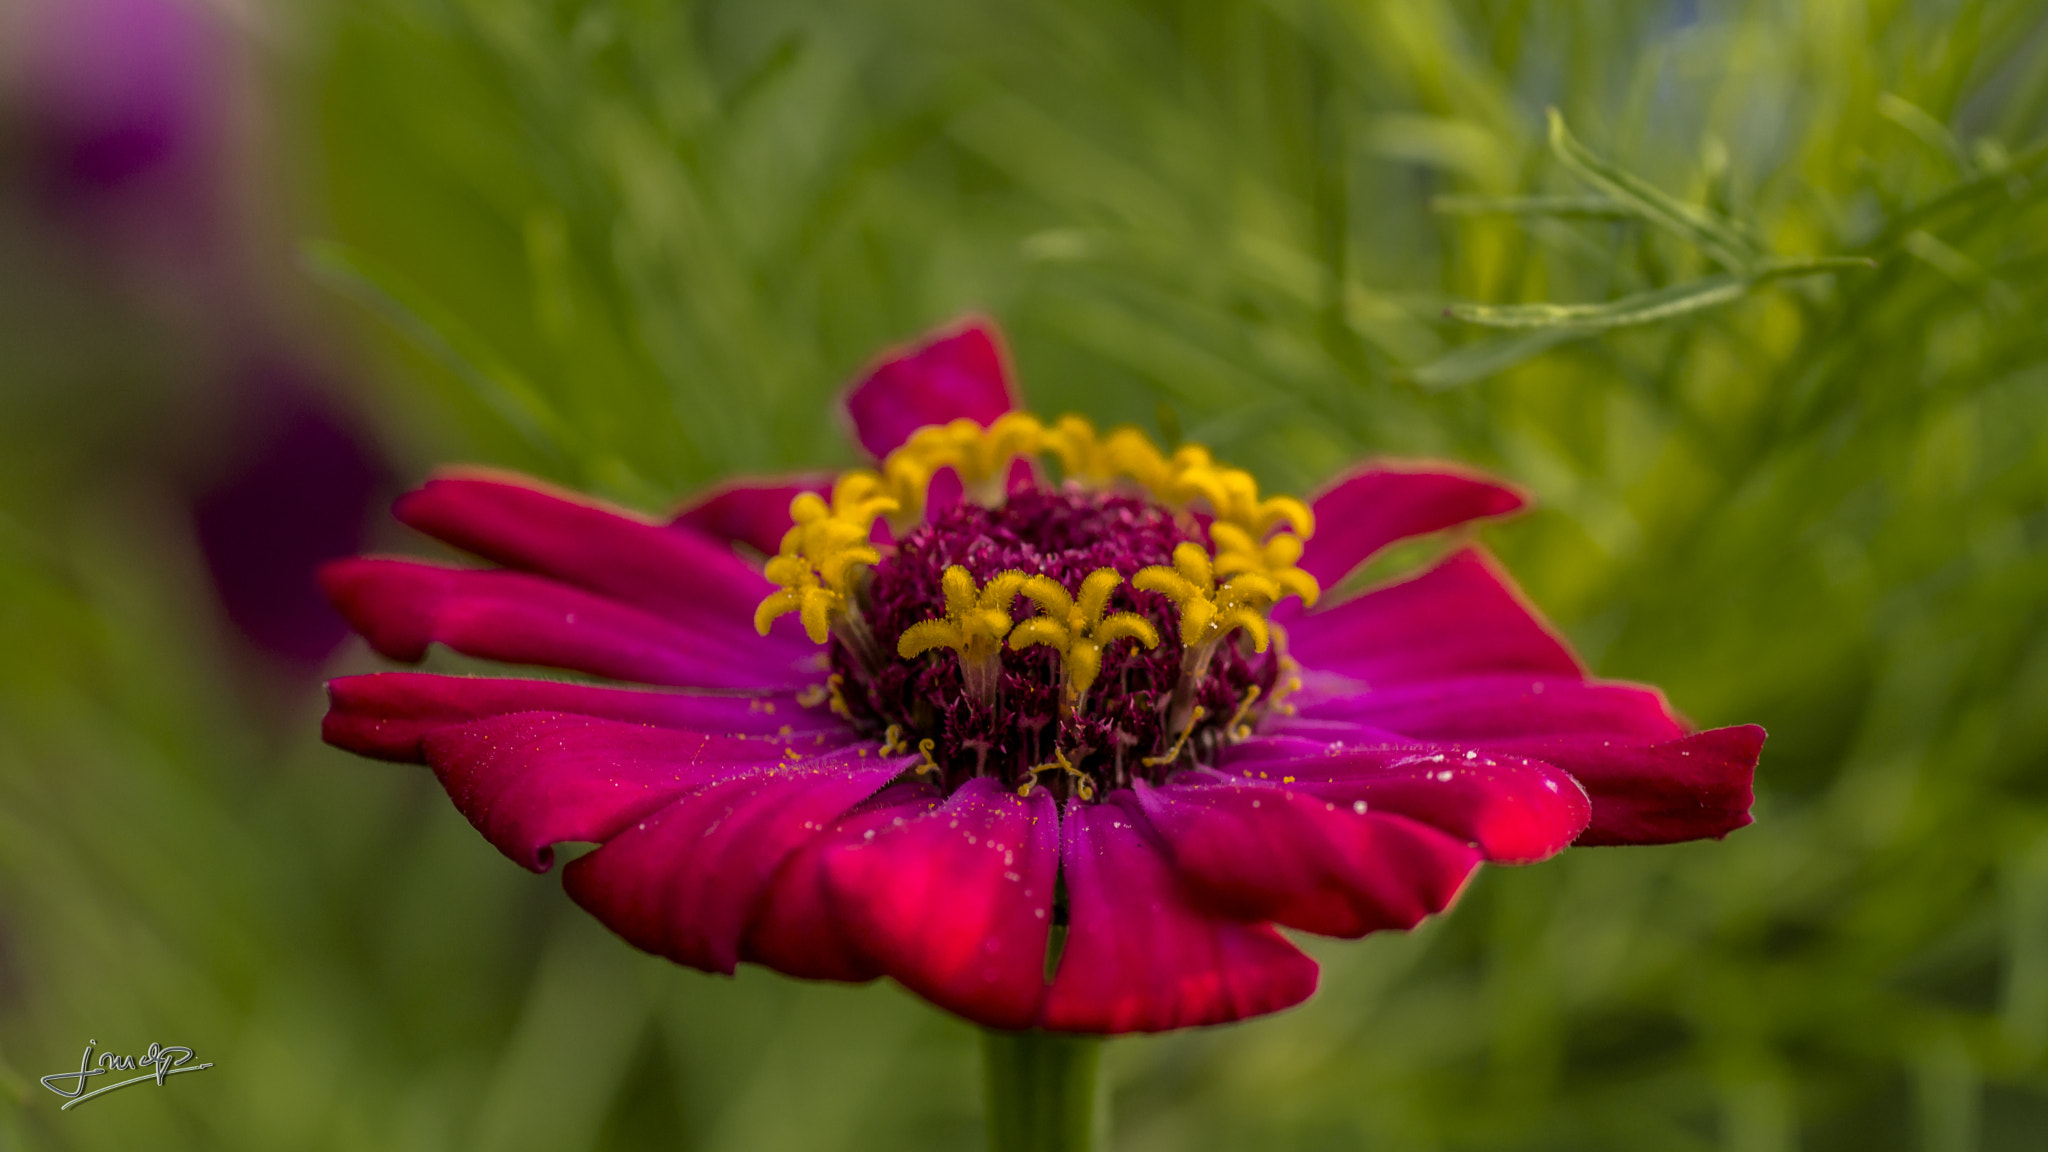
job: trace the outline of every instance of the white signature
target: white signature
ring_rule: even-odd
[[[92,1055],[97,1040],[89,1040],[82,1056],[79,1071],[54,1074],[40,1078],[42,1085],[68,1100],[59,1110],[67,1110],[85,1101],[118,1089],[151,1080],[162,1086],[167,1076],[211,1068],[213,1063],[190,1064],[194,1054],[191,1048],[179,1045],[163,1046],[153,1042],[142,1056],[119,1056],[111,1052],[101,1052],[96,1062]],[[139,1076],[86,1090],[90,1078],[118,1071],[131,1071],[139,1068],[153,1069]],[[61,1081],[70,1081],[70,1091],[58,1086]]]

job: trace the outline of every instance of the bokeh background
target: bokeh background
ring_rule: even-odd
[[[1234,1028],[1112,1043],[1107,1056],[1116,1149],[2036,1149],[2048,1144],[2048,150],[2048,7],[2039,0],[1035,0],[336,0],[7,0],[0,4],[0,1149],[973,1149],[982,1140],[974,1033],[893,988],[806,985],[754,970],[719,980],[638,956],[471,832],[424,771],[351,759],[316,742],[322,676],[375,666],[307,585],[317,560],[368,546],[424,551],[382,515],[389,497],[440,461],[506,465],[655,512],[728,475],[849,463],[830,398],[882,348],[974,309],[1005,325],[1032,405],[1207,442],[1281,489],[1303,490],[1375,453],[1461,459],[1530,487],[1542,510],[1483,534],[1602,675],[1658,682],[1700,724],[1765,723],[1755,825],[1716,844],[1576,851],[1537,867],[1486,870],[1452,914],[1412,934],[1325,946],[1323,990],[1298,1011]],[[37,1077],[70,1069],[88,1038],[122,1053],[182,1042],[216,1068],[62,1112]],[[1871,266],[1772,281],[1729,248],[1780,258],[1867,257]],[[1546,136],[1553,104],[1598,166],[1565,163]],[[1381,576],[1425,560],[1429,541],[1384,560]],[[1470,306],[1607,304],[1554,314]]]

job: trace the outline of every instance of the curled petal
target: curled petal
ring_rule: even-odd
[[[395,660],[417,662],[434,641],[477,658],[568,669],[616,679],[668,686],[742,690],[798,687],[809,677],[798,654],[777,638],[757,639],[742,631],[696,632],[638,609],[535,576],[517,572],[456,569],[393,559],[358,558],[332,563],[321,570],[322,587],[345,618],[381,653]]]
[[[1302,618],[1305,623],[1293,628],[1291,654],[1307,667],[1338,672],[1377,687],[1410,684],[1475,674],[1516,672],[1554,676],[1582,677],[1585,671],[1561,639],[1534,612],[1495,563],[1477,548],[1461,549],[1421,574]]]
[[[1370,811],[1353,803],[1340,804],[1278,786],[1218,783],[1140,789],[1139,802],[1167,845],[1180,872],[1205,899],[1223,913],[1244,920],[1273,920],[1291,927],[1331,936],[1356,937],[1376,930],[1413,928],[1424,916],[1446,909],[1481,860],[1479,853],[1456,838],[1405,817]]]
[[[847,934],[829,890],[826,865],[833,856],[902,821],[916,818],[942,802],[937,787],[920,779],[896,782],[842,816],[830,829],[805,843],[783,864],[758,904],[742,943],[742,958],[799,978],[861,983],[885,974]]]
[[[404,672],[341,677],[329,683],[330,709],[323,723],[323,738],[334,746],[383,759],[425,763],[424,739],[433,732],[497,716],[523,712],[553,712],[699,732],[773,738],[808,755],[855,738],[850,728],[823,707],[806,707],[793,692],[750,697],[604,687],[551,681],[454,676]]]
[[[684,793],[776,762],[783,746],[767,740],[711,736],[559,714],[522,713],[436,731],[424,740],[425,758],[457,807],[496,848],[527,868],[544,872],[552,862],[551,846],[561,841],[606,841],[626,825]]]
[[[742,938],[783,863],[857,804],[872,795],[915,758],[841,758],[764,766],[686,793],[643,816],[565,869],[564,885],[573,899],[634,946],[708,972],[731,973],[739,960]]]
[[[1624,683],[1489,675],[1397,688],[1302,703],[1297,716],[1280,720],[1271,730],[1277,734],[1321,736],[1320,721],[1341,721],[1327,732],[1334,739],[1346,739],[1345,726],[1355,724],[1395,731],[1410,739],[1466,745],[1544,736],[1596,736],[1645,743],[1675,739],[1687,733],[1687,725],[1670,708],[1663,694],[1654,688]]]
[[[1397,746],[1357,749],[1347,747],[1300,758],[1263,760],[1234,765],[1230,775],[1272,783],[1348,808],[1363,803],[1371,812],[1392,813],[1421,822],[1480,848],[1487,860],[1505,863],[1526,863],[1547,858],[1570,846],[1588,826],[1590,807],[1586,792],[1568,772],[1547,763],[1490,751],[1444,747]]]
[[[927,815],[894,823],[832,855],[825,865],[832,895],[849,936],[881,970],[936,1005],[993,1028],[1021,1029],[1035,1022],[1045,985],[1044,966],[1058,864],[1058,815],[1046,788],[1022,798],[988,778],[972,780]]]
[[[695,534],[674,531],[647,518],[548,487],[530,479],[478,470],[443,472],[398,500],[393,511],[399,520],[431,536],[510,569],[537,574],[654,614],[699,633],[743,631],[753,605],[770,590],[760,575],[721,544]]]
[[[1128,790],[1100,804],[1069,803],[1062,822],[1061,864],[1070,902],[1069,925],[1062,955],[1042,1013],[1042,1026],[1052,1030],[1097,1033],[1151,1032],[1226,1022],[1277,1011],[1305,1000],[1315,989],[1318,967],[1267,924],[1248,924],[1219,914],[1195,902]]]
[[[1315,533],[1307,542],[1298,565],[1327,587],[1340,582],[1356,567],[1389,544],[1411,537],[1449,528],[1476,519],[1510,514],[1526,506],[1526,498],[1513,488],[1446,464],[1404,468],[1381,464],[1368,466],[1338,479],[1314,499]]]
[[[1705,731],[1658,743],[1645,743],[1586,735],[1554,735],[1496,742],[1494,749],[1542,759],[1572,774],[1591,796],[1591,821],[1576,843],[1583,845],[1658,844],[1722,836],[1751,822],[1753,776],[1766,735],[1756,724]]]

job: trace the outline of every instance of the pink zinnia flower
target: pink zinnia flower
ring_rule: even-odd
[[[751,960],[799,977],[857,981],[888,975],[941,1007],[993,1028],[1117,1033],[1213,1024],[1280,1010],[1312,994],[1318,970],[1275,926],[1345,937],[1410,926],[1450,904],[1480,862],[1529,863],[1577,844],[1649,844],[1719,836],[1747,823],[1761,728],[1691,731],[1655,689],[1594,680],[1481,550],[1467,545],[1415,577],[1338,601],[1318,596],[1391,542],[1522,508],[1517,491],[1450,467],[1370,465],[1342,477],[1310,503],[1261,495],[1249,476],[1188,447],[1168,455],[1128,429],[1102,437],[1078,418],[1047,424],[1020,413],[992,332],[972,324],[881,364],[845,401],[860,443],[879,465],[838,479],[727,487],[662,524],[508,477],[468,471],[435,478],[396,505],[404,523],[500,566],[479,570],[369,557],[332,564],[324,583],[345,616],[384,656],[416,662],[435,641],[472,656],[657,687],[390,673],[335,680],[325,738],[361,754],[428,764],[475,827],[517,863],[545,871],[556,842],[598,842],[564,872],[573,899],[637,947],[713,972]]]

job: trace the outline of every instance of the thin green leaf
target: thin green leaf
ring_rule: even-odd
[[[1676,199],[1640,178],[1598,158],[1571,136],[1560,113],[1554,108],[1549,110],[1549,138],[1552,149],[1565,166],[1612,197],[1632,207],[1636,213],[1688,241],[1724,267],[1737,272],[1749,270],[1762,253],[1728,221]]]
[[[1430,211],[1443,215],[1466,216],[1529,216],[1586,219],[1637,219],[1641,214],[1623,201],[1604,196],[1515,196],[1439,195],[1430,200]]]
[[[553,459],[575,440],[564,422],[535,387],[477,336],[398,272],[343,244],[311,239],[300,245],[301,264],[316,281],[368,308],[391,325],[421,351],[444,366],[490,410],[533,447]]]
[[[1492,376],[1536,357],[1552,348],[1587,335],[1587,330],[1561,326],[1554,326],[1516,335],[1492,338],[1469,344],[1413,371],[1408,378],[1424,389],[1438,391],[1467,385]]]
[[[1874,262],[1853,256],[1768,261],[1750,275],[1722,274],[1595,304],[1534,303],[1511,305],[1454,304],[1445,309],[1445,315],[1468,323],[1497,328],[1517,328],[1598,330],[1653,323],[1731,302],[1767,281],[1790,277],[1875,267]]]

